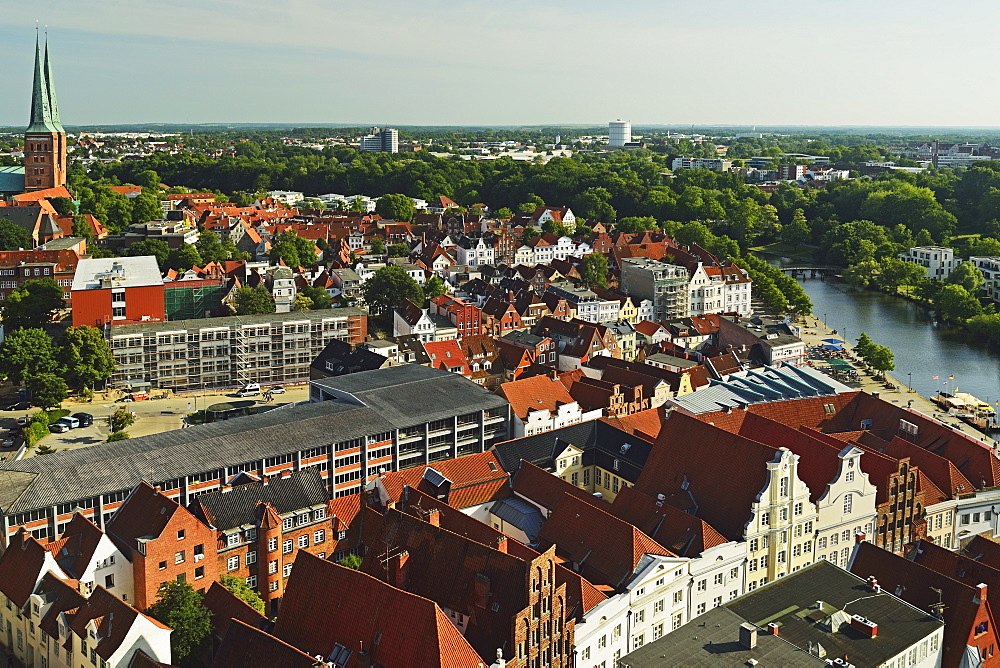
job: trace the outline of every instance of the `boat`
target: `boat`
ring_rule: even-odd
[[[943,410],[985,433],[999,429],[996,408],[968,393],[958,392],[951,394],[944,392],[940,392],[929,399]]]

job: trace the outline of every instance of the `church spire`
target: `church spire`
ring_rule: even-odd
[[[57,120],[53,122],[51,103],[54,98],[50,91],[46,74],[47,57],[43,58],[39,36],[36,31],[36,47],[32,99],[30,125],[26,132],[59,132],[63,131]]]
[[[65,131],[61,125],[50,59],[47,34],[47,29],[46,32],[44,62],[44,73],[49,104],[51,122],[58,132]]]

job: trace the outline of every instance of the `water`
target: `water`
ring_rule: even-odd
[[[968,392],[991,404],[1000,399],[1000,353],[974,342],[964,331],[935,324],[930,313],[912,302],[875,291],[860,291],[833,279],[806,278],[798,279],[813,303],[813,315],[826,321],[827,325],[854,344],[863,330],[873,341],[891,348],[895,356],[895,370],[889,373],[902,383],[909,383],[912,377],[912,387],[922,396],[931,396],[939,390]]]

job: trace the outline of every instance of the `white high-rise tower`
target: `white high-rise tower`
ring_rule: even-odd
[[[621,147],[631,142],[631,122],[620,119],[609,122],[609,145],[612,147]]]

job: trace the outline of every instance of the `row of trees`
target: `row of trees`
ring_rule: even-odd
[[[866,333],[862,332],[857,340],[854,350],[858,356],[870,366],[883,374],[894,369],[894,355],[889,347],[874,343]]]

